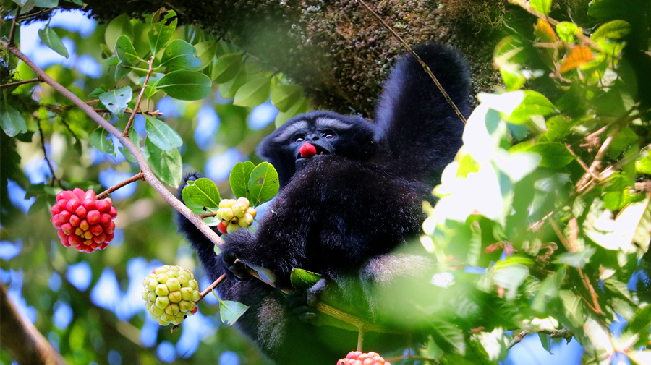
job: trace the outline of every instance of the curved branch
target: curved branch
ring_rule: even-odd
[[[90,106],[57,82],[48,75],[33,62],[14,45],[9,44],[5,41],[0,41],[1,45],[13,54],[25,62],[36,74],[40,78],[71,101],[97,123],[118,139],[122,144],[135,158],[140,168],[145,180],[171,205],[191,222],[212,242],[217,245],[222,245],[223,241],[219,237],[200,217],[195,214],[184,204],[180,201],[168,190],[163,185],[153,173],[138,147],[133,144],[128,138],[124,137],[120,131],[101,116]]]
[[[11,355],[19,364],[30,364],[65,365],[66,363],[63,359],[40,333],[32,323],[22,318],[20,314],[8,298],[6,287],[0,284],[0,319],[0,343]]]

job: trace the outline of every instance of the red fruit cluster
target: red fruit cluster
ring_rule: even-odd
[[[391,365],[391,363],[386,361],[378,354],[374,352],[364,353],[355,351],[355,352],[349,352],[345,359],[340,359],[336,365]]]
[[[62,244],[66,247],[74,246],[79,251],[92,252],[96,249],[103,250],[114,237],[115,224],[113,220],[117,214],[110,198],[96,200],[95,192],[91,190],[86,192],[76,187],[73,191],[62,191],[56,197],[57,203],[51,208],[51,221],[54,227],[58,229],[58,235]]]

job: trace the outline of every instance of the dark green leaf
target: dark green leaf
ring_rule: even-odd
[[[615,158],[619,156],[621,152],[633,144],[638,142],[638,137],[636,133],[630,128],[626,127],[619,132],[612,140],[610,145],[608,149],[608,154],[611,158]]]
[[[253,206],[257,206],[271,199],[278,194],[279,184],[277,171],[272,165],[267,162],[263,162],[256,167],[251,173],[249,184],[249,195],[247,197]]]
[[[215,82],[221,84],[231,80],[237,76],[239,72],[242,62],[242,55],[238,53],[236,54],[230,54],[224,55],[218,58],[215,64],[213,71],[213,77]]]
[[[636,14],[636,7],[630,6],[623,6],[621,0],[594,0],[590,3],[590,7],[588,9],[588,15],[595,18],[600,19],[619,19],[627,17],[630,13],[630,15]]]
[[[641,334],[649,337],[649,331],[651,324],[651,305],[647,305],[643,308],[637,310],[631,322],[626,326],[625,330],[631,332],[635,334]]]
[[[63,44],[61,40],[54,30],[48,25],[44,29],[37,31],[40,37],[42,42],[57,53],[67,58],[69,57],[68,51]]]
[[[176,29],[178,19],[174,10],[169,10],[161,21],[153,24],[151,29],[148,33],[150,49],[153,55],[155,55],[167,45],[170,40],[172,35]]]
[[[162,77],[155,85],[156,89],[163,91],[172,97],[180,100],[191,101],[200,100],[210,95],[211,91],[211,83],[210,78],[200,72],[184,70],[177,70],[169,73]]]
[[[123,65],[131,66],[135,65],[141,60],[136,51],[128,36],[122,34],[117,40],[115,46],[115,51],[119,60],[121,61]]]
[[[148,133],[148,139],[153,143],[163,150],[169,150],[173,148],[177,148],[182,146],[183,142],[181,138],[176,131],[163,122],[153,117],[146,115],[146,130]]]
[[[153,172],[161,181],[171,186],[178,186],[182,179],[182,159],[179,150],[175,148],[168,151],[161,150],[147,138],[145,142],[149,155],[148,161]]]
[[[279,127],[293,117],[299,114],[307,112],[308,108],[308,103],[306,97],[302,97],[285,112],[279,112],[275,120],[276,127]]]
[[[9,105],[6,98],[3,102],[0,102],[0,126],[9,137],[13,137],[19,134],[27,131],[27,127],[26,122],[24,118],[21,113]]]
[[[114,155],[114,146],[113,141],[108,131],[102,127],[97,127],[92,133],[89,138],[90,143],[96,148],[102,152]]]
[[[59,4],[59,0],[35,0],[35,3],[34,3],[36,7],[49,8],[53,8],[58,6]]]
[[[235,164],[231,171],[229,178],[231,189],[236,198],[243,197],[247,197],[249,194],[248,190],[251,173],[254,170],[255,166],[251,161],[247,161],[245,162],[239,162]]]
[[[227,325],[232,325],[249,307],[241,303],[232,301],[224,300],[219,299],[220,304],[219,309],[220,313],[220,317],[223,323]]]
[[[106,108],[119,118],[123,114],[132,98],[132,89],[127,86],[116,90],[113,90],[99,95],[99,99]]]
[[[166,67],[170,70],[185,69],[196,69],[202,66],[202,62],[197,55],[197,51],[194,46],[182,40],[178,39],[173,41],[166,47],[161,60],[161,66]]]
[[[271,77],[262,77],[256,78],[249,81],[240,87],[234,97],[234,105],[251,107],[259,105],[265,101],[266,101],[269,95],[271,84]]]
[[[320,274],[297,268],[293,268],[291,273],[290,278],[291,283],[295,289],[300,290],[305,290],[311,287],[319,281],[323,277]]]

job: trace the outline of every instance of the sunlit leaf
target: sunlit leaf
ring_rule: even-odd
[[[161,21],[153,24],[151,29],[148,33],[150,49],[153,55],[155,55],[167,45],[176,28],[178,20],[175,11],[169,10]]]
[[[551,6],[552,0],[530,0],[529,3],[532,8],[540,13],[544,15],[548,15]]]
[[[102,127],[99,127],[94,130],[90,136],[89,140],[91,144],[96,148],[102,152],[114,155],[114,145],[111,136],[107,130]]]
[[[189,184],[184,188],[182,193],[184,202],[192,202],[197,205],[203,207],[213,210],[218,208],[221,198],[216,185],[213,181],[207,178],[201,178],[196,180],[191,184]]]
[[[589,263],[592,256],[596,251],[596,249],[592,247],[588,247],[583,250],[579,252],[565,252],[559,255],[553,262],[561,264],[566,264],[572,266],[576,268],[584,268],[585,264]]]
[[[570,43],[574,42],[575,36],[580,30],[577,25],[572,22],[561,22],[556,25],[556,30],[560,39],[566,43]]]
[[[202,69],[210,65],[214,58],[216,54],[217,50],[217,46],[216,42],[210,41],[206,41],[198,43],[194,46],[197,52],[197,55],[201,61],[201,65],[199,69]]]
[[[560,72],[564,73],[568,71],[581,66],[585,64],[593,59],[593,55],[591,50],[588,46],[582,45],[578,45],[573,48],[571,52],[561,63]]]
[[[280,85],[271,90],[271,101],[278,110],[282,112],[286,111],[294,105],[300,98],[303,92],[302,86],[298,85]]]
[[[159,148],[147,138],[145,144],[149,154],[148,161],[153,172],[162,182],[175,187],[179,185],[182,180],[182,159],[179,150],[176,148],[166,151]]]
[[[236,54],[230,54],[224,55],[219,57],[216,62],[214,67],[213,72],[214,81],[219,84],[224,83],[231,80],[236,77],[240,69],[242,62],[242,55],[238,53]]]
[[[117,40],[115,46],[115,51],[119,60],[121,61],[123,65],[132,66],[137,64],[140,59],[130,39],[125,35],[121,35]]]
[[[298,290],[305,290],[309,288],[318,282],[322,277],[320,274],[297,268],[293,268],[290,276],[290,280],[293,287]]]
[[[621,20],[616,20],[604,24],[600,26],[595,31],[591,36],[591,40],[596,41],[607,38],[614,39],[619,39],[627,35],[630,31],[631,26],[628,22]]]
[[[275,120],[275,124],[277,128],[293,117],[299,114],[307,112],[308,108],[308,103],[306,97],[302,97],[291,106],[289,108],[286,112],[279,112]]]

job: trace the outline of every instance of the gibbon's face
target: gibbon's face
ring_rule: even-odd
[[[355,125],[342,120],[324,116],[307,118],[297,120],[283,130],[279,135],[274,138],[274,142],[279,142],[284,144],[285,150],[290,152],[291,156],[295,159],[295,167],[296,171],[302,170],[311,159],[315,159],[334,154],[340,154],[339,148],[350,136],[351,129],[354,129]]]

